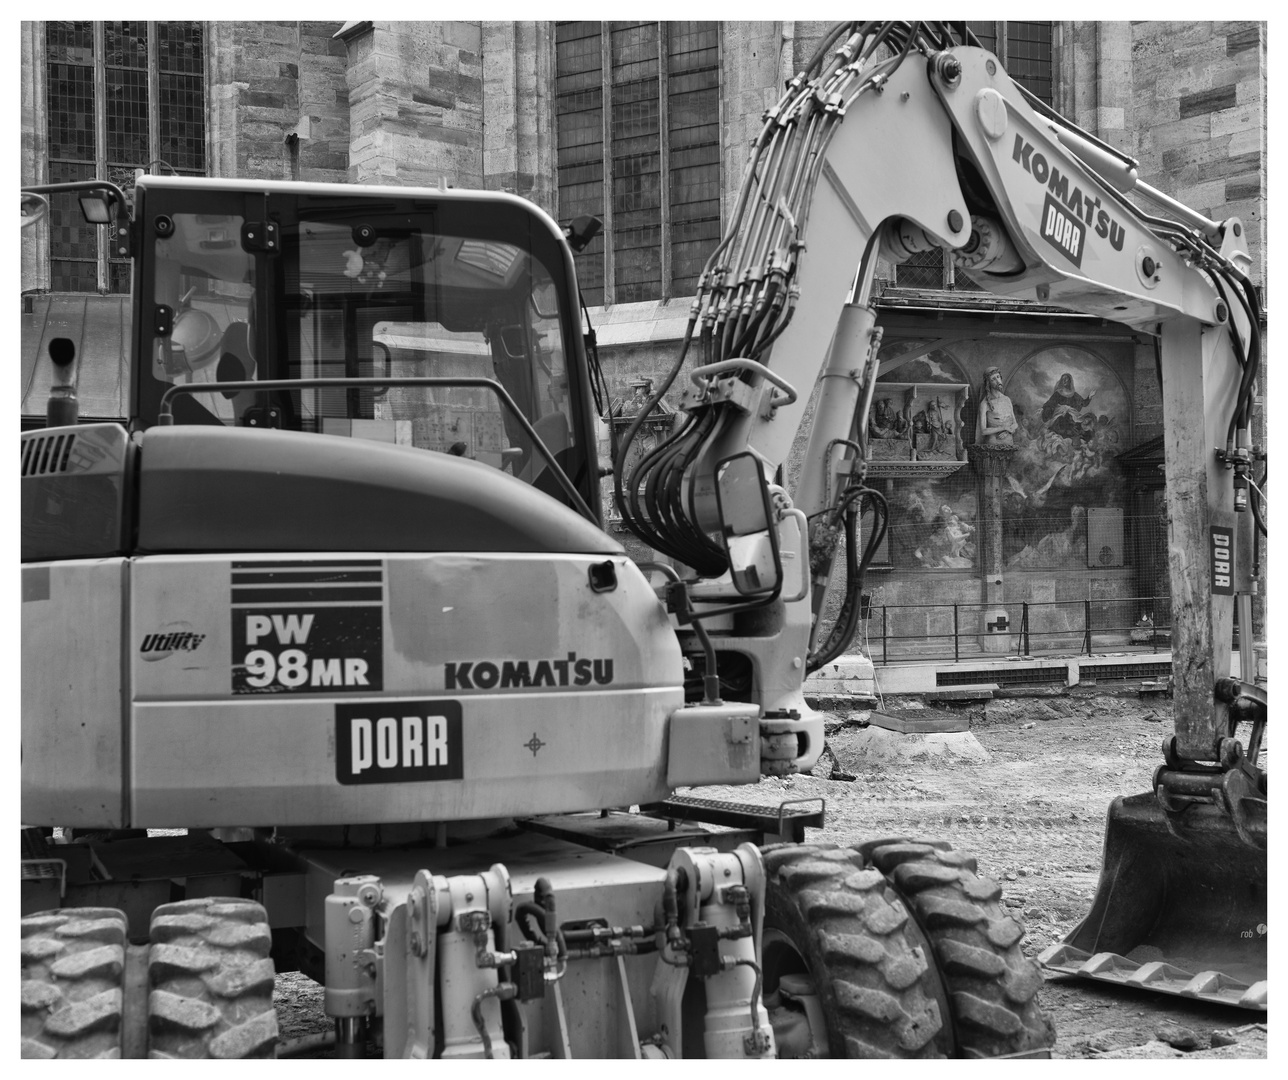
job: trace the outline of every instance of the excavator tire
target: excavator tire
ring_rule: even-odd
[[[1051,1021],[1042,1011],[1036,998],[1043,979],[1035,963],[1024,956],[1019,945],[1025,929],[1000,907],[1001,888],[994,880],[978,876],[976,860],[941,842],[885,841],[859,847],[863,862],[882,873],[905,902],[933,948],[947,990],[957,1057],[1047,1056],[1057,1037]]]
[[[155,1058],[274,1058],[279,1029],[272,999],[275,971],[270,955],[271,936],[264,907],[252,901],[235,898],[201,898],[163,905],[153,911],[150,936],[152,943],[148,959],[149,1000],[148,1005],[149,1056]]]
[[[120,1058],[121,1050],[127,920],[123,912],[105,907],[51,910],[21,918],[21,1054],[22,1058],[51,1059]]]
[[[914,1058],[947,1056],[947,1033],[939,1004],[926,988],[927,958],[905,932],[910,914],[879,870],[855,868],[851,853],[832,845],[781,844],[763,848],[766,877],[764,960],[764,995],[769,998],[785,975],[806,975],[814,985],[824,1015],[829,1055],[840,1058]]]

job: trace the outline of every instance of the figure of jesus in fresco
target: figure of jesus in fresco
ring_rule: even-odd
[[[992,367],[987,370],[985,377],[985,389],[978,412],[977,441],[989,447],[1009,447],[1013,445],[1013,437],[1018,427],[1011,399],[1003,393],[1000,368]]]

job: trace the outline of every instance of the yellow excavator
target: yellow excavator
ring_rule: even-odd
[[[987,51],[938,23],[842,23],[767,114],[726,231],[701,277],[680,356],[652,399],[688,380],[674,427],[650,449],[632,453],[646,408],[616,450],[612,493],[623,521],[659,555],[639,565],[603,530],[594,424],[604,387],[579,308],[572,252],[594,232],[501,193],[141,176],[129,197],[105,180],[24,188],[24,222],[69,190],[133,266],[128,414],[120,423],[77,423],[75,346],[51,342],[47,427],[22,434],[22,1055],[34,1057],[254,1057],[329,1052],[338,1057],[1046,1057],[1055,1040],[1017,924],[973,858],[932,839],[881,836],[850,848],[802,841],[824,808],[725,803],[676,790],[807,771],[823,751],[823,718],[804,702],[803,679],[847,646],[857,619],[859,581],[885,526],[884,500],[863,482],[879,334],[871,298],[876,263],[943,247],[988,290],[1098,313],[1160,341],[1173,584],[1176,725],[1151,791],[1111,807],[1101,888],[1091,914],[1047,966],[1265,1009],[1265,941],[1220,934],[1265,922],[1265,690],[1229,676],[1232,609],[1251,627],[1252,540],[1266,516],[1248,429],[1260,355],[1257,302],[1239,221],[1211,222],[1137,182],[1130,162],[1030,99]],[[318,979],[333,1033],[282,1041],[272,1005],[274,972],[291,968]],[[818,387],[797,490],[774,480]],[[842,612],[829,629],[819,615],[840,549],[850,570]],[[877,525],[860,547],[857,520],[867,507]]]

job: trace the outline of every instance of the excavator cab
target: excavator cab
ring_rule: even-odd
[[[533,442],[532,428],[588,506],[597,504],[589,387],[571,273],[558,233],[523,203],[387,190],[385,197],[354,197],[351,189],[305,186],[180,184],[146,176],[136,185],[135,231],[145,249],[138,262],[133,329],[139,366],[132,387],[131,426],[140,430],[156,424],[166,390],[195,384],[369,378],[495,379],[530,423],[525,426],[488,388],[475,385],[318,387],[225,390],[174,396],[172,413],[175,423],[274,428],[375,440],[473,459],[514,476],[567,503],[571,502]]]

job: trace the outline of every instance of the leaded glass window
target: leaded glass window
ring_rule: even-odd
[[[45,24],[48,157],[47,179],[52,183],[103,177],[129,190],[136,169],[154,167],[186,175],[205,175],[205,42],[201,23],[50,21]],[[108,257],[106,227],[85,224],[74,195],[51,198],[49,238],[50,288],[54,291],[129,291],[129,262]]]
[[[618,22],[565,22],[556,24],[556,102],[558,148],[559,218],[565,222],[585,213],[604,218],[606,231],[577,256],[578,276],[588,304],[646,301],[693,294],[705,261],[720,239],[719,36],[717,22]]]

